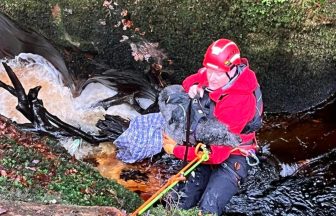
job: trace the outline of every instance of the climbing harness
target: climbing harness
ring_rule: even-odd
[[[186,180],[186,176],[192,172],[195,168],[203,162],[207,161],[209,158],[209,151],[207,150],[205,145],[201,143],[200,143],[196,146],[195,150],[195,154],[198,156],[195,159],[190,162],[181,170],[175,175],[170,178],[164,186],[163,186],[153,195],[134,212],[130,215],[133,216],[141,215],[165,194],[177,184],[178,182]]]

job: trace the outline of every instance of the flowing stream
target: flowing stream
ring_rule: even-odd
[[[264,127],[258,134],[259,143],[262,147],[261,162],[258,166],[251,169],[248,181],[244,183],[239,194],[235,196],[227,207],[228,214],[259,215],[336,215],[336,161],[336,119],[335,114],[336,104],[334,99],[322,109],[294,115],[276,115],[266,114]],[[50,63],[40,56],[29,54],[21,54],[12,60],[6,60],[16,73],[26,90],[38,85],[42,86],[40,97],[49,111],[68,123],[94,133],[98,131],[94,124],[106,114],[118,115],[130,119],[139,114],[128,105],[115,106],[105,110],[101,107],[92,108],[93,104],[102,99],[113,96],[116,92],[99,84],[89,84],[79,97],[73,98],[69,89],[63,86],[58,72]],[[77,158],[94,159],[97,163],[97,167],[101,175],[115,180],[129,189],[136,192],[145,200],[163,185],[168,178],[175,173],[179,167],[177,161],[166,155],[160,154],[149,160],[134,164],[126,164],[116,159],[115,154],[115,147],[110,143],[103,143],[97,149],[85,144],[80,150],[73,152]],[[22,115],[15,110],[18,100],[4,90],[0,88],[0,114],[10,118],[16,122],[23,123],[27,121]],[[1,65],[0,70],[0,79],[6,83],[11,84]],[[62,141],[63,145],[69,149],[72,143],[71,139]]]

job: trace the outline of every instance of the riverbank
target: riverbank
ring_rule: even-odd
[[[54,215],[115,215],[122,216],[132,212],[143,202],[137,194],[129,191],[119,184],[112,180],[107,179],[101,176],[94,166],[91,161],[87,163],[82,161],[77,160],[69,155],[64,148],[51,138],[34,136],[33,134],[20,132],[9,120],[0,115],[0,215],[41,215],[45,216]],[[199,210],[195,209],[187,211],[177,209],[175,204],[170,204],[165,207],[160,205],[155,208],[151,209],[150,216],[172,215],[191,216],[197,215]]]
[[[30,202],[45,204],[55,204],[80,205],[93,206],[97,205],[102,206],[110,206],[130,212],[140,205],[142,201],[137,195],[129,191],[114,181],[104,178],[94,169],[88,164],[74,159],[61,147],[56,142],[51,139],[45,138],[41,139],[30,134],[20,132],[12,125],[3,118],[1,118],[0,125],[1,129],[0,138],[0,199]]]

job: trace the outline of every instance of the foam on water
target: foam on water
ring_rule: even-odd
[[[62,120],[76,127],[80,127],[83,131],[97,132],[95,125],[98,120],[103,118],[104,114],[118,115],[130,119],[139,114],[131,107],[127,105],[121,105],[109,108],[106,112],[102,107],[92,107],[94,104],[103,99],[114,96],[117,92],[98,83],[91,83],[84,89],[79,97],[73,98],[70,89],[64,86],[60,74],[47,60],[40,56],[32,54],[23,53],[11,60],[1,60],[6,61],[16,74],[23,85],[26,91],[38,85],[43,86],[39,94],[39,99],[43,100],[44,105],[49,112],[57,116]],[[13,96],[3,89],[0,89],[0,114],[1,114],[19,123],[29,122],[22,114],[16,111],[17,99]],[[0,79],[7,84],[12,85],[4,69],[1,64],[0,71]]]

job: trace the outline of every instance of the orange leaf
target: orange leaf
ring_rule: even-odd
[[[6,176],[8,176],[6,171],[5,170],[1,170],[0,172],[0,176],[8,177]]]

